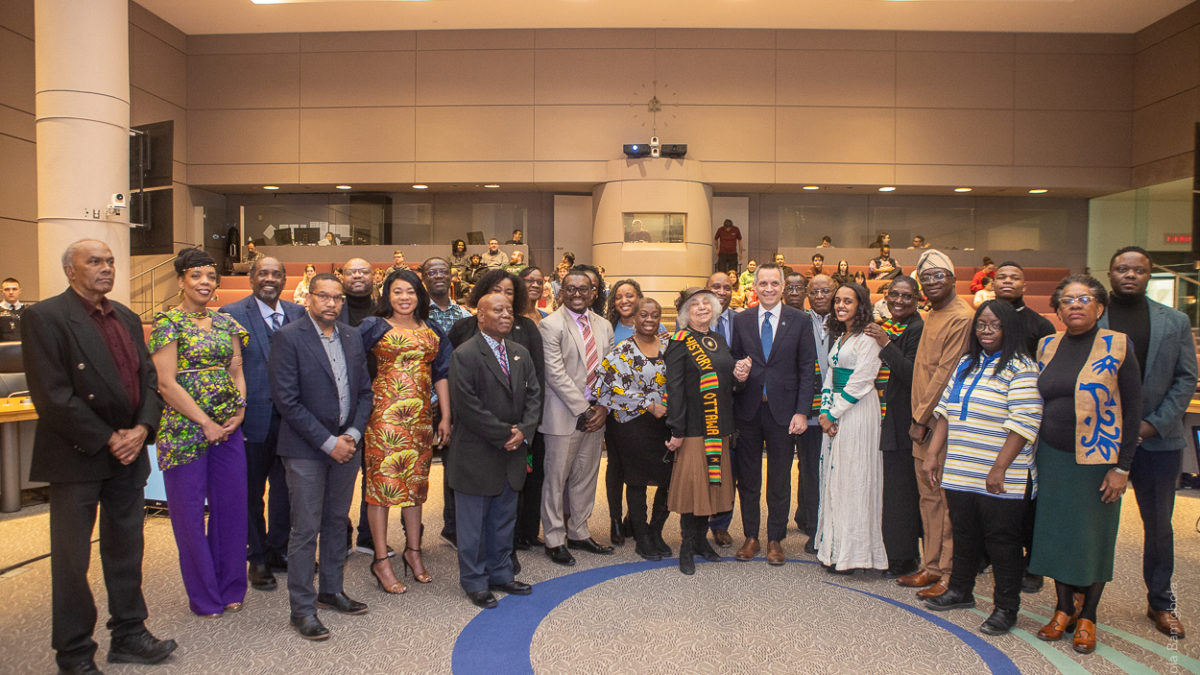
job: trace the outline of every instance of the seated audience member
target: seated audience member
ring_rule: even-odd
[[[775,264],[779,266],[784,276],[792,272],[792,268],[785,263],[785,257],[783,253],[775,253],[774,260]],[[815,266],[816,261],[814,256],[813,262]],[[823,256],[820,257],[823,263]]]
[[[968,354],[964,355],[936,407],[934,431],[924,466],[929,485],[939,484],[945,491],[953,534],[953,565],[947,593],[925,600],[925,607],[937,611],[975,607],[973,592],[981,558],[992,561],[995,609],[978,630],[989,635],[1007,634],[1017,622],[1024,565],[1022,541],[1024,514],[1029,505],[1025,495],[1037,495],[1034,448],[1042,418],[1042,400],[1038,388],[1038,369],[1031,357],[1027,355],[1019,318],[1010,303],[992,300],[976,309]]]
[[[318,246],[336,246],[341,244],[340,240],[331,232],[327,232],[324,236],[324,238],[318,242]]]
[[[902,274],[902,268],[895,259],[890,256],[890,245],[884,244],[879,247],[881,253],[876,257],[871,259],[868,263],[869,279],[891,279]]]
[[[510,256],[509,262],[503,269],[508,272],[514,274],[519,274],[527,266],[524,261],[524,251],[514,250]]]
[[[469,263],[469,257],[467,253],[466,244],[464,240],[460,239],[455,239],[452,243],[452,249],[451,256],[449,260],[452,269],[459,271],[460,275],[466,270]]]
[[[380,286],[388,274],[405,269],[410,269],[405,262],[405,256],[402,249],[396,249],[393,253],[393,264],[384,270],[382,276],[379,280]]]
[[[885,295],[874,303],[872,309],[873,320],[877,322],[884,321],[891,318],[890,311],[888,307],[886,295],[890,288],[890,282],[881,285],[877,292]]]
[[[922,235],[913,235],[912,244],[908,248],[911,250],[922,250],[930,247],[930,245]]]
[[[754,274],[758,265],[756,259],[749,259],[746,266],[746,270],[740,274],[738,278],[739,286],[744,290],[749,289],[753,286]]]
[[[819,274],[823,274],[824,270],[823,266],[824,262],[824,256],[820,253],[815,253],[811,259],[811,268],[806,274],[807,279]],[[790,269],[785,270],[785,276],[791,273]]]
[[[247,242],[243,252],[243,262],[250,263],[260,259],[266,255],[262,252],[257,250],[256,244],[254,240],[250,239]]]
[[[0,301],[0,342],[7,341],[20,341],[20,319],[28,305],[20,302],[21,286],[17,279],[10,277],[0,283],[0,293],[3,297],[3,301]]]
[[[304,269],[304,273],[293,292],[293,302],[300,304],[305,304],[307,296],[309,292],[309,284],[312,278],[317,273],[313,264],[307,264]]]
[[[852,276],[849,270],[849,265],[846,259],[840,259],[837,265],[836,271],[831,276],[836,286],[844,285],[851,282]]]
[[[514,229],[512,233],[511,237],[506,243],[506,245],[524,245],[523,236],[523,231],[520,229]]]
[[[833,248],[832,240],[830,236],[827,235],[822,237],[820,244],[819,243],[818,248]]]
[[[495,237],[488,240],[488,248],[486,253],[481,256],[481,260],[484,266],[491,269],[499,269],[505,266],[508,262],[508,257],[504,252],[499,249],[499,242]]]
[[[477,254],[472,254],[469,259],[469,263],[464,272],[464,281],[472,287],[484,273],[488,270],[487,266],[483,264],[481,255]]]
[[[982,261],[982,268],[974,274],[970,288],[971,293],[977,292],[983,289],[983,277],[993,277],[994,279],[996,267],[991,258],[985,255]]]
[[[988,301],[996,298],[996,294],[994,290],[994,282],[992,277],[988,276],[984,276],[981,281],[982,285],[981,289],[975,293],[973,301],[973,307],[978,308]]]
[[[735,310],[740,310],[745,307],[746,299],[745,293],[740,282],[740,277],[731,272],[729,275],[731,286],[731,294],[729,306]]]
[[[885,232],[880,232],[868,248],[874,248],[878,249],[882,246],[886,245],[890,246],[891,237],[889,233]]]
[[[505,295],[492,293],[479,300],[477,317],[478,333],[454,350],[450,366],[451,404],[455,426],[450,448],[457,459],[446,467],[446,479],[455,496],[457,519],[457,545],[460,585],[474,606],[489,610],[497,606],[494,590],[511,595],[530,595],[533,587],[515,579],[513,549],[519,490],[523,488],[527,472],[526,456],[541,413],[542,392],[534,359],[524,347],[508,338],[515,317],[511,302]]]
[[[866,277],[865,273],[861,271],[855,271],[851,277],[850,282],[859,285],[866,286]]]

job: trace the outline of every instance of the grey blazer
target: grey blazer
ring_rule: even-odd
[[[587,377],[584,343],[579,328],[565,306],[541,320],[538,326],[542,338],[545,361],[544,375],[546,386],[542,421],[539,432],[556,435],[571,435],[575,430],[577,417],[588,409],[589,401],[595,397],[585,390]],[[613,348],[613,326],[600,315],[588,311],[589,320],[600,360]]]
[[[1144,441],[1141,448],[1148,451],[1168,451],[1179,450],[1189,446],[1183,418],[1197,385],[1198,372],[1195,343],[1188,318],[1183,313],[1148,298],[1150,321],[1150,342],[1148,349],[1148,364],[1142,364],[1143,382],[1143,418],[1158,430],[1158,436]],[[1100,327],[1109,328],[1108,315],[1104,314],[1098,322]]]

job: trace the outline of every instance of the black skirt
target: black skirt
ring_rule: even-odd
[[[673,463],[663,461],[664,455],[671,460],[674,454],[668,451],[665,444],[669,439],[669,432],[664,418],[657,418],[646,412],[632,420],[627,422],[615,422],[610,417],[611,433],[607,446],[608,453],[618,455],[625,484],[633,486],[669,486]]]

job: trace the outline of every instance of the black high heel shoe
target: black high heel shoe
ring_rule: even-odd
[[[415,572],[415,569],[409,560],[408,553],[413,552],[417,553],[419,558],[422,549],[416,548],[406,547],[402,557],[405,570],[406,579],[411,571],[415,580],[420,583],[425,584],[431,583],[434,579],[426,571],[419,574]]]
[[[390,565],[389,560],[386,556],[382,558],[375,558],[370,567],[372,575],[374,576],[381,590],[390,594],[404,594],[408,589],[400,582],[396,580],[391,586],[386,586],[376,570],[376,565],[382,562]]]

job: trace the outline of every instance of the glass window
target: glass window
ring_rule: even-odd
[[[623,213],[624,241],[628,243],[683,243],[684,239],[686,223],[686,214],[680,213]]]

